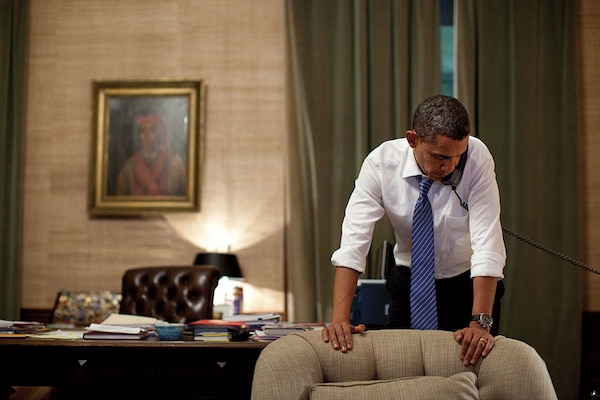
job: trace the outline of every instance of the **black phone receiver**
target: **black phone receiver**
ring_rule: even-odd
[[[449,174],[441,180],[442,184],[451,186],[459,201],[461,206],[467,211],[469,211],[468,204],[462,200],[458,193],[457,193],[456,189],[462,177],[463,172],[466,162],[467,158],[468,148],[461,156],[459,162],[452,173]]]
[[[461,156],[459,162],[455,168],[453,172],[444,177],[441,181],[442,184],[452,186],[453,190],[457,187],[462,177],[463,172],[466,162],[467,158],[468,148]]]

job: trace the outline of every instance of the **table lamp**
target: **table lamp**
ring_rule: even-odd
[[[243,278],[239,263],[236,255],[228,253],[216,253],[197,253],[194,261],[194,265],[212,265],[216,267],[220,270],[222,276],[225,276],[231,278]]]
[[[197,253],[194,261],[194,265],[211,265],[217,267],[221,273],[221,277],[219,284],[215,290],[214,303],[214,308],[215,314],[220,314],[220,317],[224,317],[242,313],[243,304],[243,289],[240,283],[236,283],[243,277],[236,254],[227,253]]]

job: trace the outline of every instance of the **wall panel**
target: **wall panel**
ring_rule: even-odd
[[[584,244],[585,262],[595,268],[600,269],[600,209],[600,159],[597,155],[600,151],[600,8],[600,2],[593,0],[579,0],[577,9],[578,45],[580,126],[579,135],[582,156],[583,191],[585,220],[584,233]],[[584,282],[584,310],[589,311],[600,312],[600,275],[586,272]]]
[[[284,210],[285,60],[284,5],[281,0],[31,0],[28,106],[24,187],[23,308],[50,308],[60,288],[120,290],[120,277],[126,268],[141,265],[190,264],[198,251],[231,251],[237,254],[247,281],[245,288],[245,310],[284,310],[283,236]],[[166,214],[153,217],[115,218],[91,218],[87,212],[88,180],[91,134],[92,80],[157,79],[203,79],[207,86],[206,127],[203,143],[201,174],[201,211],[197,213]]]

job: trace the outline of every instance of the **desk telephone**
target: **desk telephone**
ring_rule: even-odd
[[[505,227],[502,227],[503,232],[533,247],[545,252],[558,258],[590,272],[600,275],[600,270],[591,267],[584,263],[574,259],[546,246],[538,243]],[[467,160],[467,156],[468,148],[461,156],[459,162],[453,172],[443,178],[441,182],[442,184],[451,186],[459,201],[461,206],[468,211],[468,204],[461,199],[456,190],[457,187],[462,177],[463,170]]]

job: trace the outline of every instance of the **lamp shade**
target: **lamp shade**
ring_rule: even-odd
[[[239,278],[243,277],[236,254],[224,253],[197,253],[194,261],[194,265],[212,265],[216,267],[220,270],[222,276],[225,276],[233,278]]]

